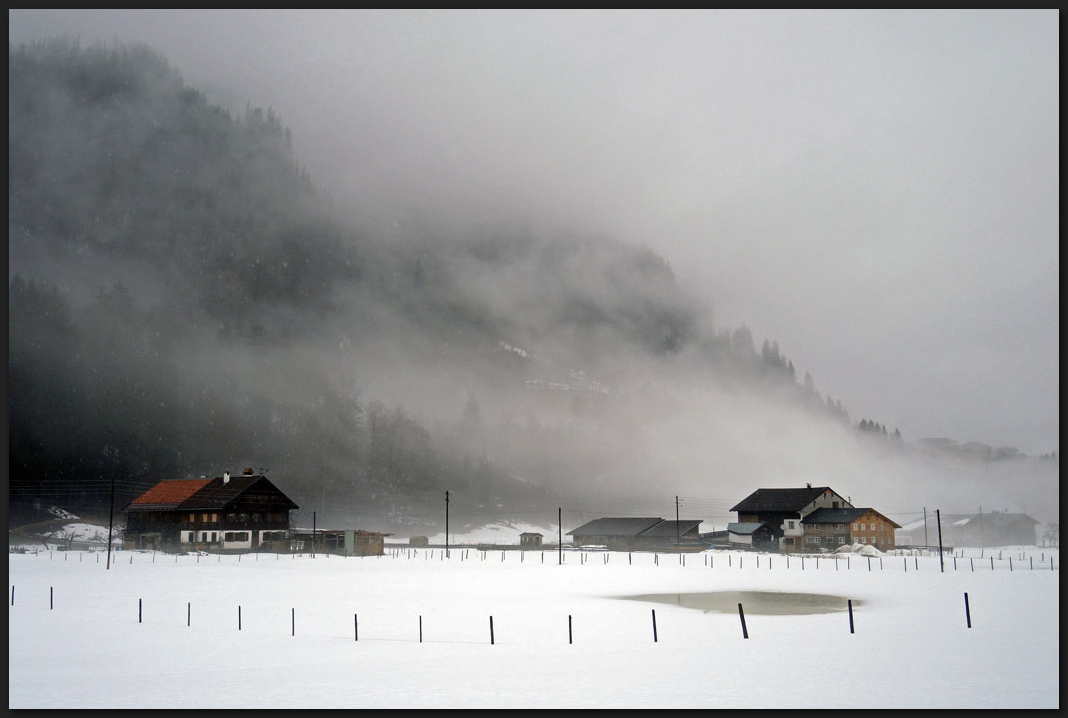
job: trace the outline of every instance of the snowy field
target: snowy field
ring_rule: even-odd
[[[122,551],[107,553],[44,551],[9,555],[9,708],[1059,708],[1059,555],[1056,548],[957,549],[940,570],[938,555],[806,557],[715,551],[685,555],[583,551],[537,551],[479,551],[475,549],[387,549],[386,557],[172,555]],[[743,607],[746,635],[733,595],[721,612],[685,607],[686,594],[732,591],[832,595],[833,612],[796,615],[764,613],[756,602]],[[642,594],[669,594],[661,603],[623,598]]]

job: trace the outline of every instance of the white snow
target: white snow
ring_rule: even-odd
[[[1059,555],[1056,548],[961,549],[940,567],[939,556],[859,555],[792,556],[714,551],[686,555],[580,551],[534,550],[486,551],[401,548],[370,558],[312,555],[173,555],[123,551],[97,552],[44,552],[9,555],[9,708],[1059,708]],[[842,611],[810,615],[770,615],[746,611],[746,639],[736,610],[719,613],[620,597],[714,591],[766,591],[825,594],[839,597]],[[850,633],[847,599],[853,602],[854,633]]]

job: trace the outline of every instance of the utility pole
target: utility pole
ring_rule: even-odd
[[[679,511],[679,498],[676,494],[675,500],[676,514],[676,546],[680,545]]]
[[[942,540],[940,520],[940,510],[936,509],[936,515],[938,530],[939,544],[940,566],[940,571],[944,573],[944,560],[943,555]]]
[[[924,518],[925,540],[925,548],[929,547],[927,528],[927,520],[926,507],[923,508]]]
[[[315,558],[315,548],[317,540],[316,525],[316,513],[317,512],[313,511],[313,530],[312,553],[312,558]]]
[[[446,489],[445,494],[446,522],[445,527],[445,541],[446,557],[449,553],[449,491]]]
[[[110,499],[109,518],[108,549],[106,565],[106,570],[110,570],[110,559],[112,539],[113,516],[114,500],[114,474],[111,481]]]

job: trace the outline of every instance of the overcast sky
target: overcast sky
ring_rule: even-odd
[[[729,11],[9,10],[9,38],[13,43],[67,32],[91,41],[145,41],[157,49],[212,101],[272,108],[292,130],[297,157],[343,207],[372,202],[377,211],[447,210],[460,220],[504,219],[602,234],[652,247],[711,305],[717,327],[749,326],[757,342],[772,338],[802,375],[811,371],[819,391],[841,401],[855,422],[865,417],[901,431],[907,441],[936,436],[1017,448],[1033,456],[1059,449],[1059,12],[1055,10],[985,11]]]

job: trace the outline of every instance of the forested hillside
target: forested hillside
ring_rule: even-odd
[[[733,409],[712,426],[761,412],[761,407],[790,406],[792,421],[850,427],[845,407],[818,392],[810,374],[801,378],[773,340],[757,343],[746,328],[715,328],[710,310],[677,288],[669,262],[646,249],[599,237],[537,234],[524,228],[464,227],[412,218],[387,227],[340,222],[328,194],[298,162],[289,130],[272,110],[249,107],[237,112],[212,105],[154,50],[140,45],[91,46],[62,38],[9,48],[9,333],[10,502],[12,515],[31,513],[35,499],[106,512],[113,485],[119,507],[157,480],[263,469],[303,508],[335,521],[387,527],[436,521],[445,489],[466,506],[468,520],[614,496],[673,493],[677,475],[715,495],[718,486],[705,471],[681,466],[683,452],[661,446],[674,421],[690,422],[695,407],[673,403],[696,387]],[[703,449],[732,463],[745,436]],[[735,485],[755,472],[740,468],[721,472]],[[782,438],[760,431],[757,442]]]

